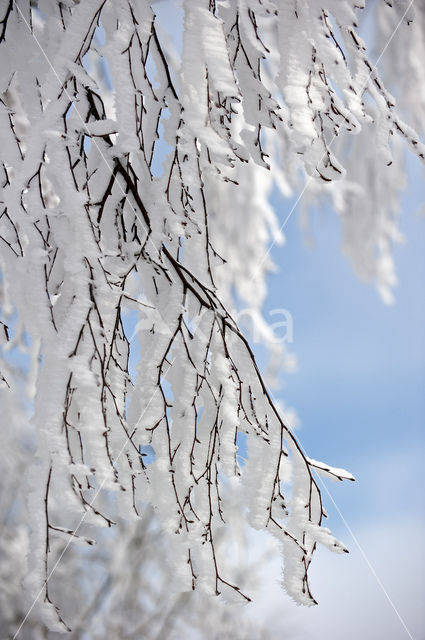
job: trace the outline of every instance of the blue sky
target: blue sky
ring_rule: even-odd
[[[296,435],[310,456],[350,470],[356,477],[356,483],[326,483],[332,497],[323,490],[330,528],[349,546],[351,553],[347,558],[320,552],[313,578],[313,590],[320,602],[316,612],[302,612],[286,602],[289,617],[294,619],[293,636],[304,640],[372,638],[425,638],[425,618],[421,604],[425,591],[425,556],[421,548],[425,533],[425,505],[423,473],[425,461],[425,217],[422,212],[425,192],[421,167],[409,162],[409,187],[402,201],[401,227],[407,241],[394,249],[399,282],[394,306],[384,306],[373,286],[359,281],[340,249],[340,222],[332,211],[323,209],[312,214],[313,248],[306,248],[296,210],[285,228],[286,242],[285,247],[274,247],[272,255],[280,271],[269,276],[269,293],[265,309],[266,316],[274,308],[285,308],[291,312],[294,324],[294,340],[291,347],[298,357],[298,372],[284,377],[278,397],[297,410],[302,424]],[[290,206],[275,195],[272,201],[282,221]],[[266,609],[271,616],[272,589],[268,594]]]
[[[283,306],[291,312],[294,324],[294,340],[291,347],[298,357],[298,371],[282,380],[282,398],[297,409],[302,422],[299,437],[311,455],[335,465],[350,467],[355,475],[357,463],[399,451],[414,450],[425,464],[425,218],[419,211],[424,202],[425,190],[421,181],[421,168],[412,163],[410,170],[410,184],[402,203],[401,226],[406,242],[394,248],[399,284],[395,291],[396,300],[393,306],[384,305],[374,287],[358,280],[340,249],[340,221],[332,211],[317,211],[312,214],[314,248],[306,248],[296,211],[285,228],[286,246],[273,248],[273,257],[279,268],[278,273],[269,275],[269,293],[265,309],[266,316],[271,309]],[[283,219],[289,205],[274,197],[274,206]],[[349,487],[344,492],[354,493],[358,488]],[[422,515],[425,515],[425,503],[422,501]]]

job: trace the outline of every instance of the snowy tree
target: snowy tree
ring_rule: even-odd
[[[372,280],[387,302],[396,278],[390,249],[398,237],[398,198],[404,185],[403,159],[406,146],[423,160],[425,149],[414,129],[422,123],[425,101],[422,63],[424,11],[403,0],[370,4],[383,80],[356,27],[364,8],[364,0],[183,0],[183,23],[170,35],[147,0],[11,0],[2,4],[0,17],[2,180],[0,223],[1,324],[4,356],[1,371],[2,419],[4,436],[2,505],[5,516],[3,547],[15,562],[15,571],[8,564],[0,578],[11,587],[1,606],[8,633],[24,629],[28,612],[56,632],[83,625],[87,616],[104,611],[102,585],[86,613],[79,611],[77,593],[64,598],[65,579],[90,594],[92,576],[83,570],[89,555],[101,572],[112,566],[105,588],[130,594],[147,554],[135,561],[137,545],[152,524],[177,592],[199,591],[249,601],[249,583],[242,588],[221,544],[232,531],[235,510],[255,529],[266,529],[279,540],[283,556],[285,589],[299,604],[315,604],[308,582],[308,569],[318,542],[336,551],[347,551],[322,524],[325,513],[315,473],[342,480],[353,476],[308,457],[292,433],[256,363],[251,346],[235,319],[238,300],[250,306],[255,325],[270,353],[271,367],[291,365],[291,357],[276,342],[261,312],[266,291],[265,278],[272,265],[267,247],[284,238],[267,198],[275,183],[286,197],[301,191],[307,204],[320,197],[330,198],[344,225],[344,249],[360,276]],[[92,634],[119,633],[117,602],[110,598],[110,626]],[[241,433],[247,437],[247,461],[237,456]],[[62,562],[69,545],[90,545]],[[143,620],[132,625],[142,635]],[[18,578],[25,576],[23,599]]]

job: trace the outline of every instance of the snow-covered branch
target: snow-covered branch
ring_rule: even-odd
[[[121,521],[143,520],[147,502],[154,506],[182,592],[200,587],[210,593],[250,598],[226,572],[226,563],[216,541],[229,519],[225,504],[232,478],[245,488],[249,524],[277,536],[283,549],[286,591],[301,604],[315,604],[308,582],[308,569],[318,541],[337,551],[347,551],[321,524],[324,512],[314,471],[351,479],[350,474],[307,458],[273,401],[247,339],[234,319],[235,295],[252,304],[265,337],[261,309],[270,259],[264,259],[269,241],[283,241],[275,216],[267,202],[273,175],[283,176],[282,190],[288,194],[298,183],[301,171],[313,181],[312,193],[329,191],[346,220],[348,251],[357,263],[393,238],[396,230],[369,209],[354,221],[352,200],[358,192],[368,163],[353,169],[346,147],[373,135],[374,162],[381,162],[379,176],[392,161],[390,135],[399,136],[423,160],[424,148],[415,131],[404,122],[356,30],[359,3],[346,0],[245,0],[229,1],[185,0],[181,51],[171,53],[149,2],[129,0],[43,1],[17,0],[5,4],[0,17],[2,174],[0,241],[2,333],[29,351],[28,404],[33,404],[31,440],[35,441],[34,461],[27,474],[30,571],[25,580],[29,601],[36,601],[48,626],[59,631],[73,625],[58,609],[50,580],[70,543],[94,543],[93,525],[110,527]],[[7,416],[16,410],[18,380],[10,363],[0,373]],[[248,460],[241,466],[237,455],[240,434],[247,434]],[[292,488],[285,485],[290,469]],[[388,287],[384,275],[377,285]]]

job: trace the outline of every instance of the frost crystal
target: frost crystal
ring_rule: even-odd
[[[276,361],[283,362],[287,355],[272,339],[261,313],[266,273],[273,266],[265,255],[270,241],[284,241],[267,200],[275,175],[285,196],[297,187],[301,169],[312,181],[311,194],[330,194],[345,224],[345,248],[362,276],[373,277],[386,298],[395,279],[389,249],[398,232],[393,208],[374,207],[389,187],[395,199],[399,185],[375,179],[374,194],[366,190],[371,163],[380,177],[393,159],[390,135],[405,140],[422,159],[425,151],[415,132],[403,121],[356,31],[359,0],[238,0],[232,1],[184,0],[183,43],[175,46],[159,26],[153,10],[147,0],[11,1],[0,9],[2,178],[0,241],[2,338],[27,353],[25,397],[34,404],[31,432],[23,434],[17,419],[21,381],[8,358],[1,370],[2,418],[17,426],[13,437],[35,444],[36,452],[27,476],[30,572],[26,581],[29,601],[38,595],[45,621],[54,629],[67,627],[48,579],[68,541],[94,544],[93,524],[109,526],[141,517],[150,502],[169,541],[169,552],[181,589],[197,589],[250,599],[226,573],[226,563],[217,541],[232,515],[229,487],[243,487],[251,526],[270,530],[283,548],[286,590],[300,603],[314,604],[307,573],[317,542],[345,550],[321,524],[324,512],[314,470],[341,480],[351,474],[308,459],[276,408],[247,341],[234,318],[235,296],[251,305],[256,326]],[[239,434],[247,434],[247,463],[241,466],[236,453]],[[353,169],[345,141],[356,160],[366,139],[371,151]],[[383,34],[391,31],[390,7],[381,18]],[[292,486],[288,495],[283,486],[292,469]],[[394,162],[400,157],[398,143],[394,145]]]

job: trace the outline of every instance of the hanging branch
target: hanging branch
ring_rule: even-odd
[[[256,182],[276,159],[276,148],[267,160],[266,145],[271,135],[291,162],[296,160],[320,184],[344,178],[345,170],[332,149],[333,139],[359,133],[374,122],[386,161],[390,158],[389,134],[398,133],[421,159],[425,151],[416,133],[403,122],[354,28],[355,3],[279,2],[252,0],[230,3],[185,0],[181,68],[176,70],[157,30],[157,20],[148,2],[93,0],[82,2],[10,2],[0,18],[0,47],[8,54],[2,74],[0,121],[4,133],[3,190],[0,218],[0,255],[2,275],[21,324],[39,349],[32,357],[38,364],[33,422],[38,446],[29,481],[28,511],[31,527],[29,594],[42,593],[44,618],[53,629],[67,628],[48,583],[63,553],[63,541],[94,543],[84,529],[93,523],[110,527],[118,521],[117,512],[126,519],[137,518],[150,501],[169,540],[170,553],[183,589],[237,594],[243,600],[250,599],[228,575],[217,541],[219,529],[227,524],[225,497],[230,477],[245,485],[250,525],[276,535],[283,549],[286,589],[295,600],[306,605],[315,603],[308,581],[308,569],[318,541],[337,551],[347,551],[322,524],[324,510],[314,471],[340,479],[353,479],[349,473],[309,459],[279,412],[256,363],[253,351],[231,313],[232,270],[214,242],[230,218],[237,220],[233,251],[235,265],[248,261],[244,228],[255,229],[254,244],[265,254],[268,227],[275,224],[266,204],[259,206],[227,196],[241,191],[255,195]],[[238,435],[247,433],[248,457],[245,465],[238,464]],[[130,339],[128,312],[137,309],[136,340]],[[136,373],[130,372],[130,356],[140,347]],[[12,42],[23,48],[20,57],[11,55]],[[151,447],[155,460],[144,460],[146,445]],[[258,266],[262,283],[269,264]],[[373,121],[368,102],[373,101],[377,117]],[[291,490],[283,481],[292,469]]]

